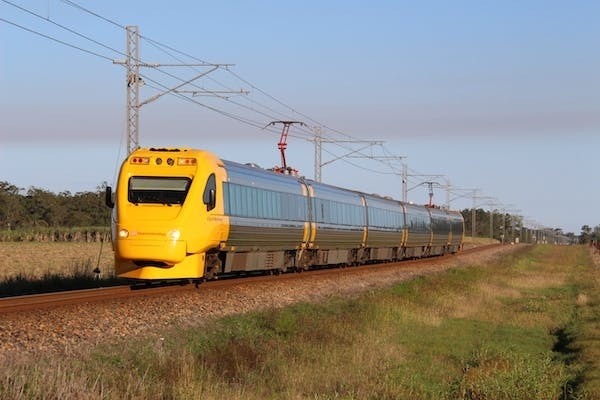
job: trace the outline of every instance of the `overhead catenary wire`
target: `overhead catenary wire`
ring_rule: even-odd
[[[177,93],[170,93],[170,94],[219,114],[255,128],[263,128],[262,121],[255,120],[202,103],[191,98]],[[111,58],[41,33],[0,18],[0,20],[7,22],[51,40],[87,53],[112,61]],[[124,54],[117,50],[88,37],[70,28],[64,26],[53,21],[50,21],[28,10],[23,10],[59,27],[119,54]],[[297,113],[297,111],[287,104],[280,101],[239,76],[238,74],[234,74],[246,84],[282,105]],[[388,175],[394,174],[392,172],[386,172],[366,167],[343,158],[344,162],[354,167],[373,173]],[[273,115],[258,111],[252,108],[239,103],[239,102],[230,101],[230,102],[249,111],[260,114],[268,118],[273,119]],[[299,139],[307,140],[311,138],[313,133],[307,130],[303,135],[296,133],[289,135]],[[146,75],[142,77],[148,82],[152,82],[166,90],[168,90],[167,86],[153,79]],[[154,68],[163,74],[177,80],[181,81],[184,79],[171,73],[158,68]],[[347,150],[351,148],[345,144],[333,143]],[[301,113],[299,114],[314,122],[319,122]],[[326,150],[327,154],[337,157],[333,152]],[[278,133],[273,129],[266,129],[273,133]],[[111,21],[115,25],[120,27],[122,26]],[[10,2],[2,0],[4,2],[10,4]],[[160,91],[156,86],[154,89]]]
[[[49,35],[40,32],[8,20],[4,18],[0,17],[0,21],[16,27],[23,30],[34,34],[44,38],[63,45],[80,51],[106,60],[112,61],[112,58],[90,50],[84,48],[67,42],[53,37]]]
[[[124,30],[126,29],[126,26],[118,23],[112,20],[92,11],[72,1],[68,0],[62,0],[64,3],[87,13],[104,21],[115,26],[120,28]]]
[[[80,51],[112,62],[114,58],[84,48],[24,26],[0,17],[0,21],[14,26],[25,31],[32,33],[49,40]],[[126,55],[126,54],[74,30],[42,16],[30,10],[26,9],[6,0],[0,0],[23,11],[35,16],[58,27],[121,55]],[[253,121],[235,114],[227,112],[191,99],[186,96],[178,95],[178,97],[204,107],[210,110],[230,118],[257,128],[262,127],[262,122],[258,121]],[[162,73],[172,78],[180,80],[182,79],[173,74],[167,72],[161,69],[157,69]],[[91,13],[120,27],[120,25],[115,23],[96,14]],[[143,77],[147,80],[158,84],[158,82],[146,76]],[[166,86],[162,85],[165,90]],[[65,1],[68,3],[76,3]]]
[[[325,124],[314,119],[308,115],[297,110],[290,105],[263,90],[250,82],[237,73],[226,67],[226,71],[239,80],[260,93],[291,112],[300,116],[330,131],[338,134],[350,139],[355,139],[352,136],[330,127]],[[147,41],[156,47],[164,48],[196,61],[204,63],[211,63],[185,52],[177,49],[171,46],[160,42],[145,35],[140,35],[140,38]],[[122,29],[126,29],[126,26],[109,18],[105,17],[82,6],[71,0],[61,0],[65,3]],[[180,62],[184,61],[163,49],[162,51]],[[229,89],[229,87],[223,85],[210,76],[208,79]],[[260,106],[275,112],[275,110],[267,106],[260,104]],[[241,106],[238,102],[234,102],[228,99],[226,100],[235,104]],[[270,119],[275,119],[273,115],[268,115]],[[289,115],[281,114],[279,116],[289,117]],[[312,132],[309,134],[312,136]]]
[[[51,19],[45,17],[26,8],[7,0],[0,0],[1,1],[24,12],[44,21],[52,24],[75,35],[87,40],[106,49],[114,52],[121,55],[126,56],[125,52],[118,50],[90,37],[79,32],[75,30],[65,26]],[[87,50],[78,48],[77,49],[88,52]]]
[[[255,96],[243,97],[241,99],[219,98],[234,107],[238,111],[229,111],[185,95],[181,93],[168,93],[175,97],[252,127],[275,134],[279,132],[274,129],[263,130],[265,122],[256,118],[256,116],[270,120],[287,119],[293,119],[297,116],[321,128],[324,139],[331,139],[328,143],[337,148],[349,151],[355,149],[348,143],[341,143],[335,142],[335,134],[347,139],[357,139],[342,131],[335,129],[299,110],[282,100],[262,89],[230,68],[225,67],[220,69],[248,87],[255,93],[263,97],[274,105],[266,104]],[[56,26],[122,57],[125,53],[90,36],[45,17],[7,0],[0,0],[4,3],[19,9]],[[35,30],[0,17],[0,21],[77,50],[112,62],[113,58],[103,54]],[[178,62],[185,63],[185,58],[204,63],[211,64],[206,61],[144,35],[140,35],[141,39]],[[390,158],[383,158],[372,157],[372,159],[384,167],[387,171],[367,167],[361,164],[342,159],[349,165],[373,173],[385,175],[400,175],[399,169]],[[91,10],[71,0],[61,0],[65,4],[101,20],[121,30],[127,30],[126,26],[112,19]],[[315,133],[311,128],[299,127],[290,133],[290,137],[311,141],[315,141]],[[147,74],[143,74],[145,81],[154,85],[147,85],[154,90],[161,91],[168,90],[168,86]],[[154,70],[166,77],[182,82],[187,80],[178,74],[156,66]],[[226,89],[232,88],[214,77],[207,77],[206,79]],[[381,143],[380,148],[385,156],[393,156],[388,148]],[[197,84],[190,85],[211,94],[210,89]],[[329,149],[323,149],[326,153],[334,157],[340,157]],[[368,155],[365,151],[358,154]],[[415,179],[409,178],[412,183]],[[416,171],[409,169],[417,175]]]
[[[227,68],[226,71],[239,80],[286,109],[291,112],[300,116],[330,131],[341,135],[347,138],[354,139],[352,136],[332,128],[316,120],[304,113],[300,112],[293,107],[263,90],[250,82],[233,71]],[[66,4],[82,11],[88,14],[98,18],[112,25],[122,29],[126,29],[125,25],[113,20],[82,6],[74,1],[68,0],[61,0]],[[164,48],[199,62],[208,63],[207,61],[177,49],[169,45],[160,42],[145,35],[140,35],[140,38],[146,40],[154,46]],[[182,60],[167,52],[163,49],[162,51],[181,62]],[[275,112],[275,110],[267,106],[257,103],[262,107]],[[234,102],[229,99],[225,100],[242,107],[239,102]],[[268,116],[271,119],[278,119],[274,116],[263,113],[264,116]],[[221,84],[213,78],[209,77],[211,81]],[[312,132],[307,132],[306,136],[312,136]],[[279,116],[283,116],[288,117],[288,115],[279,113]],[[343,149],[349,147],[342,145]],[[256,110],[251,111],[258,112]]]

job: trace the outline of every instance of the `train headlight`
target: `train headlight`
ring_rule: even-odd
[[[178,229],[174,229],[167,232],[167,235],[168,239],[173,240],[177,240],[180,238],[181,234],[179,230]]]
[[[130,235],[129,234],[128,230],[124,229],[122,229],[118,231],[118,237],[122,239],[126,238]]]

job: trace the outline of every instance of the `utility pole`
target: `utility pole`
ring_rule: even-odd
[[[476,194],[479,189],[473,189],[473,200],[472,207],[471,228],[471,236],[473,240],[475,237],[476,215],[476,198],[477,198]]]
[[[449,178],[446,177],[446,205],[448,210],[450,210],[450,202],[451,184]]]
[[[492,207],[496,207],[500,205],[501,205],[501,203],[492,201],[488,201],[485,205],[489,205],[490,209],[490,239],[493,239],[493,220],[494,208]]]
[[[113,60],[113,64],[125,65],[126,69],[127,97],[126,105],[127,125],[126,129],[127,139],[127,150],[129,155],[139,147],[139,111],[142,106],[151,102],[169,93],[183,93],[183,91],[178,91],[178,89],[219,68],[232,66],[234,64],[214,64],[206,63],[184,64],[174,64],[142,63],[140,60],[139,30],[138,26],[126,26],[127,52],[127,58],[124,60]],[[154,68],[171,66],[179,67],[183,66],[192,67],[211,67],[211,69],[203,72],[196,76],[172,88],[166,90],[140,103],[139,90],[144,83],[139,71],[141,67],[147,67]],[[204,91],[205,93],[212,94],[217,92]],[[231,92],[246,94],[247,92],[240,91],[238,92]],[[201,91],[196,91],[192,93],[198,93]]]
[[[514,208],[516,206],[513,204],[504,204],[501,210],[502,212],[502,226],[501,243],[504,244],[505,240],[505,238],[508,239],[506,223],[506,214],[510,212],[510,213],[514,213],[522,211]],[[514,234],[514,232],[512,228],[511,230],[511,237],[510,235],[511,242],[513,242]],[[512,214],[508,214],[512,222]]]
[[[408,201],[408,166],[406,162],[402,162],[402,201],[405,203],[409,202]]]
[[[128,155],[139,147],[139,93],[139,89],[143,82],[139,74],[139,31],[138,26],[126,26],[127,42],[127,58],[126,62],[127,90],[127,125],[126,130]]]
[[[322,130],[320,126],[316,126],[313,128],[314,136],[314,180],[317,182],[322,182],[322,169],[321,171],[322,163]]]
[[[377,145],[381,145],[385,142],[381,141],[355,140],[346,140],[324,139],[323,140],[321,127],[318,126],[313,128],[314,138],[310,141],[314,142],[315,149],[314,152],[314,180],[318,182],[322,182],[322,167],[341,159],[346,158],[352,158],[351,156],[370,147]],[[348,153],[325,162],[322,162],[322,147],[323,143],[364,143],[366,145],[358,149],[349,151]],[[353,156],[353,158],[368,158],[375,159],[375,156]]]
[[[364,156],[351,156],[348,158],[366,158],[383,162],[387,161],[391,169],[395,169],[391,165],[390,161],[402,161],[402,171],[401,175],[402,189],[402,198],[403,202],[407,203],[407,191],[408,193],[407,186],[407,164],[403,161],[408,157],[404,156],[386,156],[366,155]]]
[[[313,140],[314,144],[314,180],[318,182],[322,182],[322,167],[333,162],[343,158],[365,158],[382,161],[405,160],[407,156],[377,156],[372,154],[370,155],[353,155],[370,147],[383,144],[383,141],[344,140],[324,140],[322,136],[322,130],[320,126],[313,127],[314,136]],[[324,163],[322,161],[322,149],[323,143],[366,143],[366,145],[356,150],[351,151],[341,156],[335,158]],[[404,161],[402,164],[402,198],[403,202],[407,202],[407,185],[408,169],[407,165]]]

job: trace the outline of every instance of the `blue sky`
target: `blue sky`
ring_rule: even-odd
[[[198,86],[210,90],[248,90],[250,94],[223,99],[203,96],[193,97],[194,103],[169,94],[140,108],[140,145],[145,146],[181,146],[205,148],[228,160],[258,163],[266,168],[279,163],[277,130],[260,129],[274,119],[298,119],[312,126],[323,125],[324,136],[331,139],[385,141],[366,151],[375,156],[405,156],[411,175],[445,175],[441,178],[410,177],[409,200],[422,203],[429,199],[423,180],[451,181],[453,209],[472,207],[472,198],[457,198],[476,187],[480,196],[494,197],[498,208],[513,209],[532,222],[579,233],[582,225],[600,225],[597,155],[600,147],[600,52],[598,48],[600,3],[592,1],[370,1],[252,1],[102,2],[45,0],[0,1],[0,9],[0,89],[0,179],[26,189],[33,186],[57,192],[93,190],[104,181],[113,183],[119,163],[125,156],[125,69],[111,60],[124,58],[126,38],[122,25],[138,25],[143,38],[139,46],[143,62],[176,63],[173,52],[156,42],[208,62],[236,64],[228,70],[221,69],[196,82]],[[401,198],[400,163],[393,168],[364,158],[338,160],[323,167],[323,181],[337,185]],[[309,178],[313,176],[313,148],[309,129],[292,128],[287,160]],[[158,71],[146,68],[141,71],[148,79],[140,94],[142,101],[158,93],[158,85],[175,86],[179,82],[164,72],[185,80],[200,72],[188,67],[165,67]],[[332,160],[362,145],[325,144],[323,162]],[[25,28],[97,54],[93,55],[30,32]],[[436,187],[434,201],[444,204],[446,193]],[[63,29],[59,25],[99,42],[101,46]],[[253,121],[246,124],[223,113]],[[189,57],[177,54],[179,61],[192,62]]]

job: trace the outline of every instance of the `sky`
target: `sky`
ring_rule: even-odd
[[[161,63],[161,67],[141,67],[140,101],[149,101],[139,108],[139,146],[193,147],[211,150],[224,159],[269,167],[282,164],[277,146],[281,127],[263,128],[274,120],[298,120],[307,126],[291,126],[286,157],[306,177],[314,177],[314,129],[319,126],[323,134],[322,181],[338,186],[402,199],[402,162],[408,166],[408,199],[416,203],[429,202],[427,181],[434,182],[434,203],[446,204],[449,185],[450,208],[492,208],[523,216],[528,225],[549,227],[579,234],[583,225],[600,226],[598,167],[600,140],[600,24],[600,2],[590,1],[363,1],[177,1],[173,2],[58,0],[0,0],[0,179],[25,190],[34,186],[57,193],[94,190],[104,182],[114,185],[120,163],[126,156],[126,69],[113,61],[126,59],[126,26],[139,26],[141,63]],[[210,67],[190,66],[202,62],[225,65],[179,88],[180,93],[171,92],[149,102],[150,98],[208,71]]]

